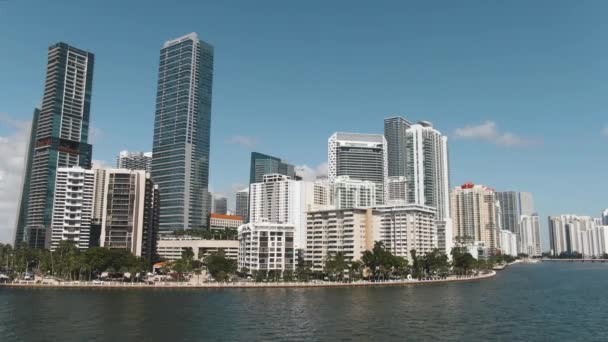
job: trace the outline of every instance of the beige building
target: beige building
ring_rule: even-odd
[[[234,229],[235,231],[239,226],[243,224],[243,218],[240,216],[219,214],[215,213],[210,213],[210,228],[216,230]]]
[[[477,241],[482,242],[484,247],[490,249],[491,252],[498,248],[498,234],[497,211],[496,198],[494,189],[481,185],[475,185],[470,182],[459,187],[454,188],[451,193],[451,208],[454,236],[457,237],[467,237]]]
[[[414,249],[420,254],[427,253],[438,247],[436,219],[435,209],[430,207],[418,205],[406,205],[402,206],[380,206],[372,208],[338,209],[308,212],[307,229],[307,246],[305,259],[312,263],[312,269],[317,271],[322,270],[327,256],[342,251],[349,260],[359,260],[364,252],[372,249],[376,241],[381,241],[389,251],[395,255],[410,259],[410,250]]]
[[[212,253],[223,250],[227,258],[237,260],[238,254],[238,249],[239,245],[238,240],[208,240],[196,237],[188,236],[160,236],[157,243],[157,252],[160,257],[166,260],[177,260],[181,258],[182,252],[188,248],[192,248],[195,259],[202,259]]]

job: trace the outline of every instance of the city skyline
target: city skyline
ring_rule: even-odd
[[[279,90],[272,81],[279,81],[302,91],[312,84],[310,79],[303,78],[270,80],[270,89],[260,91],[264,96],[256,100],[255,114],[239,114],[238,107],[226,106],[231,97],[238,99],[249,98],[238,88],[256,78],[230,83],[236,79],[228,74],[214,91],[220,98],[220,109],[215,109],[212,129],[211,182],[214,192],[229,193],[242,188],[247,184],[248,155],[253,149],[284,157],[298,165],[307,165],[311,173],[324,163],[326,137],[333,131],[348,131],[371,134],[382,134],[382,119],[399,114],[410,121],[429,120],[450,138],[450,163],[452,168],[451,185],[472,181],[477,184],[487,184],[501,190],[529,191],[534,193],[543,226],[543,242],[546,247],[546,216],[568,212],[597,216],[606,205],[600,201],[601,194],[590,191],[601,184],[600,170],[604,161],[597,157],[590,176],[579,180],[588,191],[577,191],[564,171],[551,166],[551,156],[569,164],[577,164],[576,160],[587,161],[594,148],[608,141],[600,133],[605,123],[589,119],[602,117],[599,113],[575,116],[585,131],[577,131],[578,127],[569,127],[568,134],[581,134],[581,139],[592,148],[577,156],[575,150],[582,142],[573,141],[574,147],[567,147],[561,139],[545,138],[536,123],[525,120],[526,125],[521,126],[515,122],[534,114],[534,105],[515,114],[515,118],[485,111],[492,107],[485,101],[469,115],[460,112],[472,109],[457,106],[451,111],[432,103],[423,104],[430,94],[409,95],[408,101],[394,101],[403,95],[389,83],[381,88],[389,94],[370,93],[371,100],[355,112],[354,120],[344,121],[353,108],[345,94],[334,92],[336,98],[327,109],[323,104],[314,106],[306,105],[304,112],[296,109],[286,113],[286,102],[277,108],[272,108],[271,93]],[[94,40],[83,40],[83,36],[72,33],[45,32],[28,46],[31,56],[7,56],[8,64],[21,71],[24,62],[16,60],[23,58],[28,64],[23,80],[3,66],[0,72],[19,86],[14,89],[3,83],[8,100],[0,109],[4,113],[0,136],[11,138],[30,117],[32,109],[40,97],[45,48],[55,41],[64,41],[97,54],[95,89],[91,112],[93,123],[91,138],[95,138],[93,158],[111,164],[119,150],[151,150],[150,134],[153,123],[154,89],[158,58],[158,49],[164,41],[196,30],[202,38],[221,48],[224,59],[222,69],[225,75],[228,66],[248,65],[243,61],[235,61],[235,51],[228,33],[198,26],[177,25],[163,33],[150,31],[138,44],[148,52],[140,56],[147,61],[138,67],[129,58],[117,61],[119,51],[112,53]],[[119,69],[134,68],[149,84],[142,88],[134,87],[137,96],[116,114],[117,104],[108,98],[125,89],[109,86],[107,77],[124,77],[117,73],[107,74],[108,63]],[[277,122],[270,127],[277,133],[274,138],[259,128],[258,121],[264,124],[280,111],[289,119],[284,123]],[[134,132],[114,127],[114,123],[126,109],[135,113],[128,125]],[[14,219],[1,228],[0,239],[10,241],[12,232],[4,233],[13,226],[16,208],[5,211]],[[267,67],[280,73],[292,62],[299,66],[302,61],[292,56],[286,63]],[[302,127],[294,127],[289,121],[301,119],[307,110],[317,120],[302,120]],[[296,104],[302,104],[308,93],[289,94],[288,98]],[[352,69],[334,66],[338,71],[338,78],[343,77]],[[2,4],[3,14],[18,4]],[[574,150],[568,159],[561,152],[570,148]],[[279,144],[292,136],[296,143]],[[513,165],[530,166],[527,170],[514,169]],[[442,98],[449,102],[455,100],[444,92]],[[14,156],[16,165],[25,158],[21,155]],[[344,105],[345,109],[332,113],[337,105]],[[557,134],[564,134],[564,126],[557,126]],[[479,101],[477,97],[463,96],[471,102]],[[325,125],[318,129],[321,112]],[[98,70],[99,62],[106,65],[104,71]],[[349,45],[339,44],[338,48],[349,50]],[[116,37],[111,34],[104,36],[97,33],[98,38]],[[263,106],[270,106],[271,112],[264,113]],[[477,136],[482,142],[465,140]],[[561,188],[555,193],[560,186],[571,187],[569,192]],[[318,92],[308,89],[310,93],[318,96]],[[24,53],[24,47],[19,47],[18,52]],[[527,68],[540,65],[524,64]],[[513,130],[515,136],[504,133]],[[10,207],[10,197],[4,200]],[[539,157],[548,151],[548,157]],[[497,102],[504,106],[504,99]],[[257,51],[256,57],[264,56]]]

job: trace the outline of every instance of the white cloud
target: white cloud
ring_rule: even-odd
[[[536,141],[508,132],[501,132],[494,121],[487,121],[478,125],[468,125],[462,128],[457,128],[454,132],[454,137],[456,138],[474,140],[480,140],[503,146],[518,146],[533,145],[537,143]]]
[[[17,208],[21,193],[22,185],[23,172],[25,161],[25,156],[29,138],[30,124],[28,121],[17,120],[6,114],[0,113],[0,127],[1,127],[13,132],[6,135],[0,136],[0,241],[12,243],[13,242]]]
[[[304,180],[311,181],[320,178],[327,177],[328,173],[328,166],[327,162],[323,162],[314,169],[305,164],[303,165],[299,165],[295,167],[296,173],[298,175]]]
[[[608,137],[608,125],[606,125],[602,130],[602,135]]]
[[[246,147],[251,148],[255,147],[258,143],[258,139],[256,137],[241,135],[235,135],[227,138],[226,142],[230,144],[234,144]]]

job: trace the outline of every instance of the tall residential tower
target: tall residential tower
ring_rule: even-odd
[[[158,185],[160,194],[160,206],[159,229],[163,231],[187,229],[201,229],[207,225],[207,197],[209,173],[210,132],[214,50],[212,46],[200,40],[195,32],[182,37],[165,42],[161,50],[160,58],[153,144],[152,179]]]
[[[91,147],[88,143],[90,109],[93,79],[94,55],[64,43],[58,43],[49,47],[47,69],[44,95],[40,111],[35,111],[30,140],[31,144],[26,167],[24,184],[16,230],[15,245],[26,241],[30,247],[37,248],[50,247],[55,181],[58,168],[77,166],[89,168],[91,161]]]

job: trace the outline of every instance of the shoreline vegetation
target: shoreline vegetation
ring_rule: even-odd
[[[478,280],[495,276],[494,271],[504,268],[499,266],[515,262],[517,258],[506,255],[499,255],[477,260],[463,247],[453,247],[450,258],[436,249],[420,255],[412,248],[409,258],[394,255],[380,242],[376,241],[373,248],[363,252],[360,260],[352,260],[342,251],[329,253],[324,260],[322,269],[304,259],[303,251],[299,249],[293,269],[250,270],[246,268],[238,269],[236,260],[227,257],[222,249],[198,259],[191,248],[184,249],[180,259],[155,263],[135,256],[125,250],[114,250],[96,247],[81,251],[72,243],[63,240],[54,251],[38,249],[31,249],[22,244],[13,249],[10,245],[0,245],[0,286],[12,287],[99,288],[256,288],[383,286],[428,284]]]
[[[69,281],[58,283],[37,283],[34,281],[22,281],[15,283],[8,283],[0,284],[0,287],[19,288],[62,288],[93,289],[206,289],[221,288],[219,289],[236,288],[326,288],[361,287],[379,287],[394,286],[423,285],[477,281],[494,277],[497,271],[486,271],[477,275],[459,276],[451,276],[441,279],[417,280],[419,279],[399,280],[371,281],[339,282],[324,281],[316,282],[228,282],[223,283],[219,282],[202,283],[182,282],[155,282],[151,284],[143,283],[117,282],[108,281],[96,283],[92,281]]]

